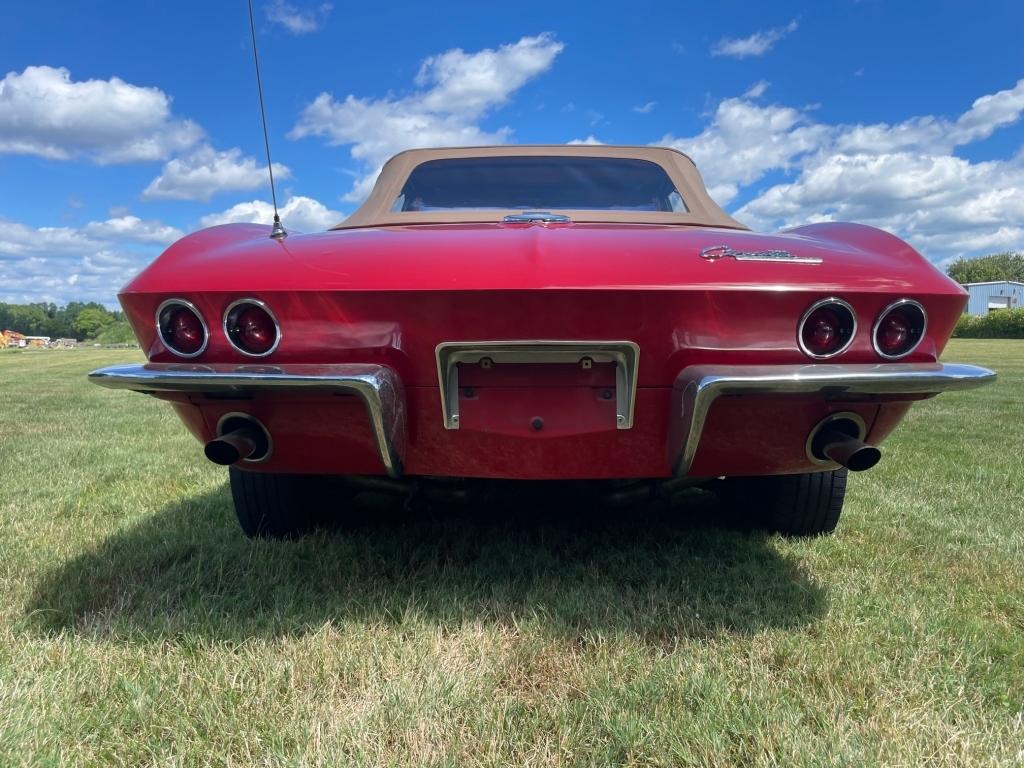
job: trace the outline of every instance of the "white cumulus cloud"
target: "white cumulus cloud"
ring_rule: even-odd
[[[745,190],[755,193],[733,212],[743,223],[765,231],[817,221],[846,220],[874,225],[902,236],[938,264],[953,258],[1001,250],[1024,250],[1024,149],[1005,159],[972,161],[956,154],[956,149],[988,137],[996,130],[1019,121],[1024,111],[1024,83],[1023,79],[1010,88],[980,97],[958,117],[917,116],[893,123],[830,125],[817,122],[806,111],[778,105],[762,106],[742,98],[721,101],[702,133],[685,139],[667,135],[661,141],[693,156],[713,195],[721,203],[729,203]],[[773,173],[783,173],[786,178],[765,188],[754,186]]]
[[[719,204],[729,203],[738,193],[741,187],[749,186],[762,179],[769,171],[790,168],[805,154],[819,149],[830,133],[827,127],[813,123],[800,110],[779,106],[760,106],[742,98],[731,98],[723,101],[718,105],[708,125],[695,137],[679,138],[667,133],[657,144],[676,148],[692,157],[703,175],[712,196]]]
[[[417,90],[405,97],[373,99],[349,95],[340,101],[330,94],[322,93],[303,110],[289,137],[321,136],[331,145],[352,145],[351,155],[363,165],[365,172],[344,199],[357,202],[367,195],[384,161],[397,152],[408,148],[503,143],[511,137],[511,128],[503,127],[487,132],[478,123],[486,114],[508,102],[512,95],[529,81],[550,68],[564,46],[550,35],[542,34],[498,47],[470,53],[457,48],[428,58],[423,62],[415,79]]]
[[[156,220],[143,220],[133,215],[122,215],[99,222],[90,222],[79,231],[87,237],[98,240],[142,243],[167,246],[185,234],[180,230]]]
[[[761,80],[751,86],[743,95],[744,98],[751,99],[757,99],[764,95],[770,85],[769,81]]]
[[[82,227],[33,227],[11,220],[0,220],[0,301],[21,303],[45,301],[63,304],[70,300],[95,300],[112,306],[115,292],[153,258],[161,247],[168,245],[184,234],[178,229],[153,220],[143,220],[130,214],[101,221],[90,222]]]
[[[331,3],[323,3],[313,8],[300,8],[283,0],[274,0],[265,6],[266,18],[273,24],[280,25],[293,35],[301,35],[317,31],[323,26],[333,7]]]
[[[53,159],[86,158],[98,163],[118,163],[161,160],[196,143],[203,135],[201,128],[191,121],[175,118],[171,112],[171,98],[158,88],[136,86],[121,79],[73,81],[69,69],[46,66],[28,66],[22,73],[8,72],[0,83],[0,153],[35,155]]]
[[[954,120],[933,116],[914,117],[895,124],[883,123],[851,126],[843,130],[837,141],[837,148],[846,153],[877,153],[907,151],[926,151],[932,153],[947,153],[956,147],[987,138],[998,129],[1016,122],[1024,110],[1024,78],[1012,88],[978,98],[967,111]]]
[[[240,149],[234,148],[220,152],[207,145],[201,145],[188,154],[172,159],[165,164],[159,176],[152,181],[142,193],[144,199],[171,199],[208,201],[215,193],[248,190],[269,184],[269,180],[266,165],[250,156],[243,156]],[[275,180],[287,178],[291,175],[290,169],[283,165],[275,163],[273,167]]]
[[[712,47],[711,52],[713,56],[725,56],[735,58],[742,58],[765,55],[778,41],[798,28],[798,22],[794,19],[784,26],[766,30],[759,31],[745,38],[722,38]]]
[[[345,218],[344,214],[330,209],[317,200],[302,196],[292,196],[278,209],[282,222],[287,229],[294,229],[300,232],[309,232],[322,231],[340,223]],[[255,200],[239,203],[224,211],[207,215],[201,219],[202,226],[206,227],[230,223],[254,223],[271,224],[273,220],[273,206],[269,201]]]

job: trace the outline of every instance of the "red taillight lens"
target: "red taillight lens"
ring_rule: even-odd
[[[895,311],[882,320],[877,335],[878,346],[883,353],[890,355],[897,355],[905,345],[910,335],[910,324],[903,312]]]
[[[818,358],[834,356],[843,351],[851,342],[856,328],[856,321],[852,309],[843,301],[829,299],[815,305],[805,314],[798,332],[801,349],[808,355]]]
[[[877,322],[874,331],[874,343],[876,351],[882,356],[890,359],[904,357],[915,349],[923,337],[926,325],[926,317],[923,307],[916,302],[908,300],[901,300],[884,311]]]
[[[208,339],[207,329],[197,310],[189,303],[178,300],[170,300],[161,305],[157,315],[158,329],[161,340],[170,351],[182,357],[195,357],[205,349]]]
[[[258,354],[264,354],[270,350],[276,339],[276,331],[273,321],[265,311],[257,307],[251,307],[240,313],[238,321],[238,343],[248,351]]]
[[[276,348],[280,335],[277,322],[263,303],[252,300],[243,300],[232,305],[228,310],[225,317],[225,329],[231,343],[243,353],[254,356],[265,356]]]
[[[804,342],[809,349],[816,354],[822,355],[834,352],[839,343],[839,331],[840,321],[835,312],[827,308],[823,308],[815,311],[805,324],[804,331]]]
[[[195,354],[202,346],[204,338],[204,333],[202,325],[198,318],[190,311],[186,309],[179,309],[173,313],[171,321],[170,336],[175,348],[187,354]]]

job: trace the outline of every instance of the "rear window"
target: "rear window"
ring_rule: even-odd
[[[624,158],[537,156],[489,157],[438,159],[422,163],[413,169],[392,207],[393,212],[422,211],[540,209],[669,212],[684,212],[688,210],[682,197],[663,168],[650,161]]]

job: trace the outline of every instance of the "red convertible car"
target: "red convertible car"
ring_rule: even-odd
[[[289,235],[262,225],[232,224],[205,229],[179,240],[125,287],[119,298],[149,362],[99,369],[90,376],[100,386],[142,392],[169,402],[215,463],[228,465],[237,518],[248,535],[290,536],[310,528],[326,500],[316,494],[325,476],[344,476],[347,484],[409,493],[480,484],[473,479],[579,480],[621,502],[688,485],[709,485],[773,530],[796,536],[833,531],[842,508],[848,470],[864,470],[878,462],[880,444],[918,399],[990,383],[996,374],[979,366],[937,362],[967,299],[964,291],[905,243],[884,231],[851,223],[818,223],[771,235],[752,233],[711,200],[691,159],[671,149],[599,146],[505,146],[407,151],[388,161],[366,203],[330,232]]]

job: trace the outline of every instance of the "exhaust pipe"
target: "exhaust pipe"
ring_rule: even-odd
[[[831,460],[852,471],[863,471],[874,467],[881,458],[880,450],[843,430],[835,422],[823,426],[815,436],[812,442],[812,448],[817,458]]]
[[[210,441],[204,446],[204,453],[209,460],[220,465],[232,465],[239,461],[251,458],[258,453],[261,444],[265,445],[265,438],[258,428],[253,425],[245,424]]]

